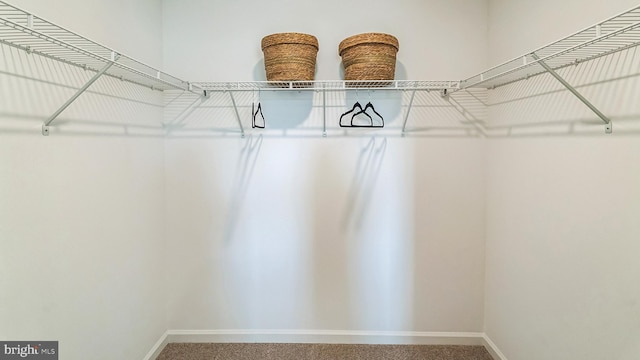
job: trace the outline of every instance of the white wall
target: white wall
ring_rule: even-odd
[[[247,139],[183,140],[170,139],[167,144],[167,187],[169,254],[169,320],[171,329],[276,329],[418,331],[478,331],[482,326],[483,231],[483,199],[482,142],[478,140],[449,141],[445,140],[417,141],[396,138],[332,139],[327,140],[260,138]]]
[[[487,151],[486,266],[485,331],[510,360],[543,359],[637,359],[640,355],[640,289],[637,285],[640,269],[636,256],[640,251],[640,227],[636,218],[640,212],[640,147],[637,125],[640,115],[638,104],[640,72],[640,57],[635,49],[559,71],[613,120],[614,135],[605,135],[602,122],[551,78],[545,75],[489,92],[489,124],[497,138],[489,140]],[[564,1],[560,10],[556,1],[495,1],[491,2],[490,25],[491,57],[495,62],[512,58],[636,5],[636,1]]]
[[[49,139],[39,135],[41,122],[91,75],[2,46],[0,61],[0,230],[3,251],[0,256],[0,339],[59,339],[65,359],[141,358],[165,329],[255,329],[485,331],[510,360],[559,358],[636,359],[639,353],[640,292],[635,284],[640,272],[636,259],[640,229],[635,218],[640,206],[637,128],[639,55],[633,50],[560,72],[614,119],[614,136],[604,136],[594,117],[547,76],[491,91],[489,129],[502,138],[490,140],[386,136],[398,133],[407,95],[369,94],[391,113],[388,132],[369,132],[348,138],[335,128],[335,117],[355,95],[332,94],[329,139],[319,138],[320,117],[317,94],[262,94],[271,130],[239,138],[227,99],[213,98],[180,122],[194,131],[170,136],[165,147],[157,129],[162,112],[158,93],[104,79],[63,114]],[[326,2],[276,1],[255,3],[247,1],[84,2],[67,0],[63,5],[23,0],[16,4],[142,60],[191,80],[259,80],[263,78],[259,40],[266,34],[282,31],[306,31],[320,38],[317,79],[340,78],[337,44],[346,36],[365,31],[386,31],[400,38],[398,79],[459,79],[524,52],[635,5],[632,1],[562,3],[573,11],[551,11],[552,1],[480,1]],[[421,94],[410,126],[445,126],[460,120],[444,99]],[[239,99],[245,128],[253,93]],[[170,257],[163,251],[165,230]],[[102,347],[105,338],[119,346]]]
[[[61,359],[141,359],[166,330],[164,263],[163,139],[157,131],[162,114],[161,93],[111,79],[100,80],[55,121],[50,137],[40,135],[42,122],[93,74],[2,45],[0,51],[0,248],[0,340],[59,340]],[[161,5],[155,1],[59,1],[55,2],[15,0],[16,5],[157,66],[161,66]]]
[[[405,331],[481,331],[483,322],[484,200],[483,141],[471,138],[399,137],[403,111],[410,94],[359,94],[361,101],[370,96],[389,114],[387,132],[352,132],[345,138],[335,122],[357,95],[331,92],[327,114],[330,130],[328,139],[321,138],[322,116],[320,94],[276,94],[266,91],[261,94],[268,129],[240,138],[228,94],[216,95],[200,104],[198,99],[176,100],[171,104],[197,104],[186,119],[180,120],[180,106],[166,119],[192,131],[171,133],[166,146],[167,235],[169,240],[169,328],[179,330],[210,329],[268,330],[273,329]],[[282,31],[310,32],[320,39],[317,79],[340,79],[338,42],[349,35],[367,31],[386,31],[400,38],[398,78],[425,79],[457,79],[486,67],[486,2],[452,1],[320,1],[164,1],[165,70],[193,80],[255,80],[264,79],[260,38],[270,33]],[[461,116],[450,104],[433,93],[417,95],[422,108],[413,109],[410,127],[459,125]],[[236,94],[244,127],[250,127],[251,94]]]
[[[392,34],[399,39],[400,47],[397,66],[397,79],[456,80],[480,71],[486,66],[487,1],[402,0],[398,1],[371,1],[363,0],[347,1],[331,0],[322,2],[309,0],[250,1],[198,0],[184,1],[164,0],[164,28],[165,70],[177,76],[195,81],[233,81],[264,80],[264,66],[262,62],[261,38],[269,34],[288,31],[308,33],[318,37],[319,43],[316,80],[338,80],[342,73],[338,48],[339,42],[349,36],[366,32],[384,32]]]

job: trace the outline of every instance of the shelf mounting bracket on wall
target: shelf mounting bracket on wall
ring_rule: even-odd
[[[531,53],[531,56],[549,73],[591,110],[600,118],[604,121],[605,125],[605,133],[610,134],[612,133],[612,124],[610,119],[600,111],[588,100],[554,70],[550,66],[540,59],[538,55],[534,53]]]
[[[49,135],[49,127],[54,120],[65,110],[82,94],[96,81],[110,68],[114,65],[115,61],[119,58],[119,55],[112,51],[111,57],[111,61],[107,62],[105,66],[101,69],[89,80],[66,102],[55,112],[46,120],[42,126],[42,133],[45,137]]]
[[[326,124],[326,84],[322,84],[323,104],[323,130],[322,135],[323,137],[327,137]]]
[[[237,106],[233,93],[230,89],[229,92],[229,93],[233,106],[236,116],[240,129],[242,139],[243,138],[245,137],[245,133],[244,128],[242,124],[241,120]]]
[[[412,94],[406,111],[402,129],[402,136],[405,136],[407,121],[408,123],[409,114],[411,110],[414,100],[416,92],[415,88],[412,92]]]

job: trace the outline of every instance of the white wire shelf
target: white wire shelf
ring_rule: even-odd
[[[191,88],[203,93],[204,97],[201,101],[194,100],[176,110],[177,117],[169,123],[180,123],[202,104],[207,99],[215,97],[223,103],[222,107],[231,110],[229,114],[234,114],[242,137],[246,135],[240,112],[247,106],[242,99],[247,99],[247,93],[263,91],[290,92],[316,92],[316,107],[321,109],[322,119],[322,135],[327,137],[327,114],[331,105],[332,94],[341,93],[364,91],[373,91],[405,93],[407,102],[404,108],[401,130],[403,135],[407,133],[407,124],[417,93],[424,93],[432,92],[432,97],[444,99],[440,105],[452,109],[464,116],[463,112],[448,102],[449,95],[460,88],[460,82],[447,80],[434,81],[416,80],[395,80],[361,81],[331,80],[327,81],[255,81],[233,82],[196,82],[190,83]],[[339,126],[353,128],[383,128],[384,124],[374,124],[369,113],[365,113],[371,118],[371,125],[361,125]],[[365,112],[371,103],[367,104],[364,110],[360,104],[356,102],[360,108],[361,112]],[[252,109],[254,121],[258,112]],[[356,105],[353,105],[352,111],[356,110]],[[256,105],[253,101],[251,106]]]
[[[428,81],[406,80],[385,80],[381,81],[293,81],[289,82],[257,81],[235,82],[196,82],[192,83],[193,87],[211,92],[228,91],[247,91],[268,90],[285,91],[292,90],[301,91],[305,90],[312,91],[334,91],[357,90],[412,90],[421,91],[456,90],[460,88],[460,81]]]
[[[559,40],[469,78],[461,82],[461,89],[478,87],[487,88],[492,88],[501,86],[548,72],[540,63],[544,63],[554,70],[587,61],[604,56],[636,46],[640,44],[640,5],[634,8]]]
[[[49,125],[89,87],[103,75],[112,77],[156,90],[177,90],[206,98],[213,92],[226,92],[232,104],[242,135],[244,131],[234,96],[237,92],[267,91],[314,91],[322,93],[323,114],[326,113],[326,98],[329,92],[342,92],[358,90],[407,91],[411,92],[402,128],[404,134],[416,92],[438,91],[442,97],[448,99],[451,93],[467,89],[489,89],[508,84],[548,72],[605,122],[605,132],[612,133],[611,121],[554,70],[604,56],[640,45],[640,5],[569,36],[464,80],[446,80],[436,81],[414,80],[352,81],[333,80],[329,81],[288,81],[280,82],[258,81],[223,82],[188,82],[170,75],[32,14],[0,0],[0,43],[64,63],[95,72],[94,76],[43,123],[42,130],[43,135],[49,135]],[[326,118],[323,122],[323,134],[326,135]]]
[[[160,90],[177,89],[188,90],[188,83],[104,46],[7,3],[0,0],[0,43],[15,47],[31,53],[97,72],[111,62],[114,64],[103,74],[153,89]]]

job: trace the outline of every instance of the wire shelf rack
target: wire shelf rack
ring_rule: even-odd
[[[634,8],[547,45],[478,74],[461,82],[461,89],[478,87],[491,88],[502,86],[508,84],[547,72],[547,69],[540,63],[546,63],[551,69],[555,70],[604,56],[636,46],[640,44],[640,5]]]
[[[378,89],[387,90],[413,90],[420,91],[455,90],[460,88],[460,81],[428,81],[406,80],[394,80],[390,81],[384,80],[382,81],[300,81],[282,82],[260,81],[234,82],[196,82],[192,83],[193,87],[207,91],[213,92],[224,91],[250,91],[265,90],[286,91],[291,90],[330,91],[361,90],[374,90]]]
[[[43,135],[49,135],[49,125],[76,99],[103,75],[112,77],[160,91],[176,90],[208,98],[211,92],[226,93],[233,108],[242,134],[244,130],[241,122],[235,97],[235,93],[266,90],[273,91],[314,91],[322,93],[323,115],[326,111],[326,97],[328,93],[364,90],[409,91],[410,95],[402,129],[404,133],[416,92],[438,91],[442,98],[449,99],[449,95],[455,93],[464,94],[463,90],[495,88],[544,73],[551,74],[604,121],[606,133],[612,133],[611,121],[554,70],[577,64],[640,45],[640,5],[550,44],[464,80],[447,80],[435,81],[413,80],[353,81],[296,81],[280,82],[258,81],[223,82],[188,82],[168,74],[73,32],[0,0],[0,43],[97,73],[64,104],[44,122],[42,129]],[[323,121],[323,132],[326,136],[326,121]]]
[[[97,72],[107,64],[114,64],[103,74],[153,89],[159,90],[178,89],[187,90],[189,87],[187,82],[170,75],[75,33],[0,0],[0,43],[15,47],[31,53]]]

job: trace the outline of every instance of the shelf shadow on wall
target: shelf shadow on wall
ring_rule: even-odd
[[[261,103],[267,125],[269,129],[282,130],[288,130],[298,128],[309,116],[313,107],[313,103],[314,93],[309,91],[289,92],[284,93],[259,91],[257,97],[258,101],[254,103]],[[251,94],[256,96],[255,92]]]
[[[167,129],[167,137],[183,137],[187,134],[211,135],[210,134],[239,136],[241,132],[234,108],[231,104],[230,95],[226,92],[214,92],[207,98],[189,92],[171,91],[165,91],[165,102],[164,123]],[[238,111],[241,119],[250,117],[250,111],[244,106],[239,106]],[[236,101],[240,101],[245,98],[245,93],[236,96]],[[245,130],[247,126],[243,123]]]
[[[236,92],[234,96],[240,118],[245,132],[262,134],[266,137],[316,138],[322,136],[325,125],[329,137],[344,136],[369,138],[373,136],[444,137],[482,137],[486,119],[486,90],[463,90],[443,99],[438,91],[417,91],[410,109],[411,91],[401,91],[393,89],[376,89],[360,91],[327,91],[325,95],[320,91],[291,91],[263,90],[261,97],[268,100],[263,106],[267,129],[251,129],[252,105],[257,99],[253,92]],[[236,114],[228,93],[221,92],[211,94],[210,99],[202,100],[196,94],[167,92],[165,118],[169,136],[190,138],[239,136],[240,130]],[[370,100],[385,119],[385,128],[343,128],[339,126],[340,116],[357,102],[364,104]],[[402,133],[403,123],[408,110],[409,114],[406,134]],[[275,117],[282,117],[285,121],[278,122]],[[295,106],[301,111],[295,112]],[[291,116],[291,120],[284,119]]]
[[[410,136],[435,137],[486,137],[487,106],[487,91],[483,89],[469,89],[454,92],[444,98],[438,91],[416,93],[413,106],[407,123],[406,134]]]
[[[167,91],[165,95],[166,110],[164,116],[164,122],[167,128],[168,136],[179,137],[218,135],[226,136],[241,133],[241,125],[246,134],[252,132],[251,123],[254,109],[260,102],[268,130],[278,130],[285,134],[289,131],[298,128],[309,116],[314,107],[313,102],[315,94],[311,91],[290,92],[262,90],[263,91],[234,91],[233,96],[237,106],[233,106],[230,92],[212,92],[209,97],[205,98],[195,94],[184,92]]]
[[[385,155],[387,146],[387,139],[383,137],[381,141],[376,141],[376,137],[372,137],[369,141],[360,151],[356,165],[354,175],[349,186],[347,202],[342,224],[342,228],[346,233],[350,230],[357,231],[361,229],[363,219],[367,212],[372,197],[372,193],[376,185]]]
[[[26,134],[41,135],[41,126],[49,117],[95,74],[94,72],[23,51],[0,43],[0,131],[5,134]],[[163,111],[161,92],[130,83],[108,76],[103,76],[86,91],[51,124],[50,132],[56,135],[127,136],[160,137],[165,133],[158,121]]]
[[[253,80],[256,81],[267,81],[266,75],[266,71],[265,67],[264,58],[262,58],[254,65],[253,72]]]
[[[534,77],[490,90],[488,106],[490,120],[486,129],[489,137],[579,136],[604,136],[604,122],[547,72]],[[636,47],[561,69],[556,71],[601,111],[612,120],[614,135],[640,135],[640,104],[637,100],[640,96],[640,50]]]
[[[233,182],[233,186],[226,225],[224,232],[224,239],[226,243],[230,243],[233,238],[236,229],[239,222],[246,196],[263,142],[263,137],[260,135],[256,137],[249,135],[246,140],[245,144],[240,153],[237,164]]]

